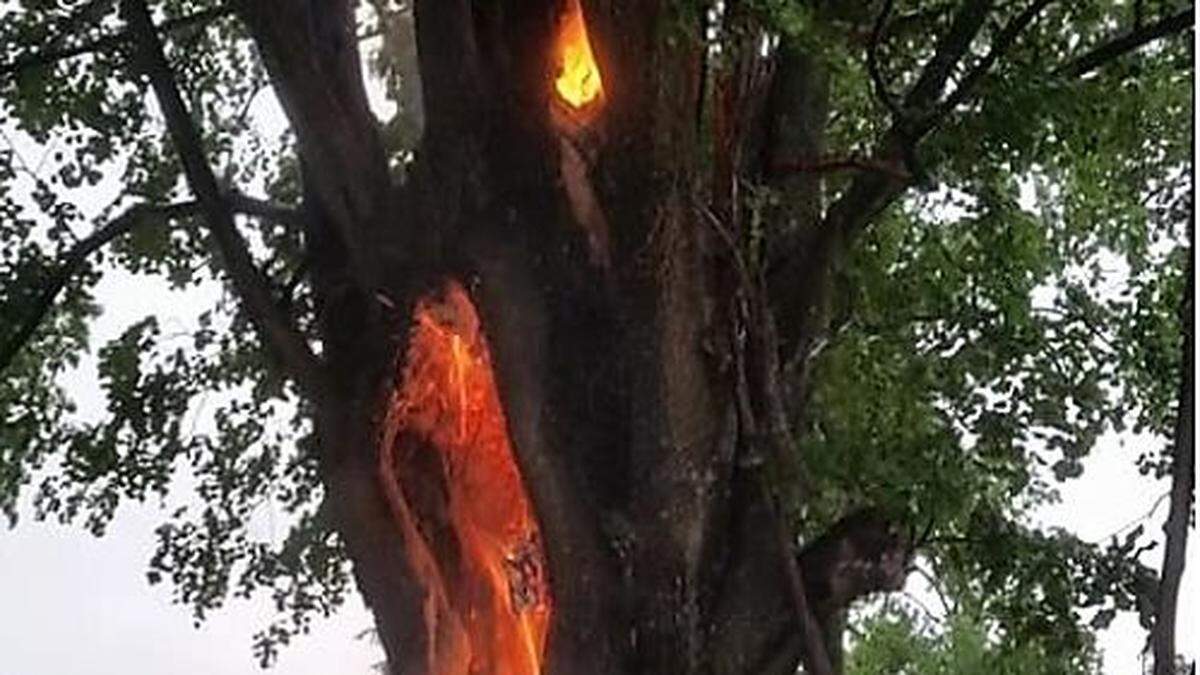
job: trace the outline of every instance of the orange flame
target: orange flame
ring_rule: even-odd
[[[381,450],[381,478],[402,531],[411,566],[426,590],[424,615],[429,637],[426,658],[430,675],[540,675],[552,608],[538,527],[513,456],[493,374],[489,351],[474,306],[462,286],[451,282],[439,296],[427,296],[418,302],[401,384],[391,399]]]
[[[602,95],[603,88],[599,69],[593,54],[579,0],[569,0],[567,11],[561,19],[556,45],[558,53],[558,74],[554,84],[561,97],[574,108],[582,108]]]

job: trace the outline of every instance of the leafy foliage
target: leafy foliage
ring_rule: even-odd
[[[865,675],[881,673],[902,673],[906,675],[978,674],[983,675],[1065,675],[1097,672],[1094,654],[1085,649],[1069,662],[1061,661],[1046,653],[1037,642],[1018,642],[1005,637],[997,641],[987,622],[980,614],[965,610],[951,617],[939,632],[932,631],[910,611],[892,604],[865,621],[863,635],[852,651],[846,671],[849,675]]]
[[[1055,2],[918,153],[929,183],[904,203],[880,215],[840,262],[832,327],[813,361],[802,448],[810,485],[800,529],[812,533],[855,505],[878,504],[926,534],[924,551],[949,592],[969,606],[932,634],[905,614],[884,613],[863,623],[849,672],[1090,672],[1092,633],[1118,610],[1145,610],[1154,578],[1138,561],[1141,532],[1104,547],[1031,526],[1030,511],[1054,497],[1054,482],[1080,478],[1085,459],[1103,434],[1128,428],[1164,436],[1173,425],[1180,365],[1177,308],[1184,290],[1184,225],[1191,217],[1191,50],[1184,40],[1161,40],[1079,77],[1065,71],[1074,59],[1142,21],[1179,10],[1175,2]],[[147,576],[151,584],[167,579],[198,622],[232,595],[272,594],[281,619],[258,636],[255,649],[264,663],[315,615],[335,611],[349,589],[344,554],[322,515],[307,410],[282,380],[235,303],[205,230],[181,217],[136,228],[89,259],[0,380],[0,508],[14,524],[23,499],[32,500],[35,516],[80,522],[99,536],[124,502],[157,499],[169,509]],[[0,241],[0,344],[6,344],[71,246],[127,206],[186,200],[179,166],[130,61],[113,0],[23,1],[0,7]],[[226,5],[203,0],[163,0],[152,7],[169,34],[168,55],[204,138],[206,155],[228,186],[294,205],[300,192],[293,138],[278,125],[266,70]],[[832,155],[864,154],[893,121],[876,93],[865,60],[876,4],[765,0],[750,4],[773,36],[815,52],[829,72],[832,116],[826,140]],[[411,16],[400,3],[377,0],[361,11],[363,36],[385,31],[369,59],[395,110],[382,124],[398,171],[420,134],[420,102],[410,45],[386,31],[411,30]],[[147,316],[100,345],[90,333],[101,275],[115,273],[173,289],[205,303],[182,330]],[[911,85],[960,2],[901,0],[877,49],[886,84],[898,92]],[[305,281],[302,234],[271,219],[245,218],[239,222],[283,302],[310,333],[317,312]],[[106,408],[97,420],[80,414],[62,384],[69,372],[94,363]],[[262,536],[255,524],[272,507],[293,519],[286,537]],[[1016,8],[997,3],[980,43],[993,37]],[[1162,456],[1135,458],[1142,473],[1165,474]],[[848,178],[831,175],[825,187],[831,199]],[[81,207],[100,195],[112,202],[103,209]],[[195,491],[196,499],[174,499],[180,485]]]

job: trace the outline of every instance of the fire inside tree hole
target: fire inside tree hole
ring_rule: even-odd
[[[515,459],[483,329],[469,293],[455,281],[417,301],[407,347],[388,406],[380,448],[380,478],[404,540],[405,551],[412,570],[426,593],[422,613],[427,639],[424,661],[431,675],[538,675],[542,672],[553,605],[538,524]],[[602,99],[603,87],[578,0],[568,0],[556,30],[554,91],[571,109],[586,110]]]
[[[496,386],[489,350],[473,303],[462,285],[454,282],[419,300],[398,386],[389,403],[381,451],[381,474],[394,514],[402,530],[410,565],[426,593],[424,615],[429,641],[425,657],[432,675],[535,675],[541,672],[552,607],[538,525],[516,464]]]

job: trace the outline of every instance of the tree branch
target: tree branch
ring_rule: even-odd
[[[974,95],[978,84],[988,73],[997,60],[1015,43],[1017,39],[1037,18],[1044,9],[1055,0],[1034,0],[1028,7],[1006,25],[997,36],[987,54],[968,74],[954,92],[943,101],[934,112],[920,122],[917,130],[919,134],[927,133],[933,129],[959,105]]]
[[[833,675],[834,671],[829,653],[825,643],[820,620],[816,609],[810,599],[810,595],[801,563],[789,558],[784,564],[788,587],[797,616],[798,633],[804,646],[802,653],[805,672],[811,675]],[[776,527],[782,550],[789,556],[794,554],[791,538],[781,518],[776,516]]]
[[[917,81],[904,99],[905,115],[911,115],[930,107],[939,99],[951,74],[968,52],[972,43],[982,28],[993,7],[993,0],[967,0],[955,15],[950,28],[938,41],[934,54],[923,69]]]
[[[190,185],[196,196],[235,289],[266,342],[282,361],[286,370],[308,394],[318,396],[323,388],[320,364],[303,337],[274,303],[268,284],[255,264],[235,224],[230,207],[223,198],[216,179],[204,156],[201,139],[184,104],[173,75],[164,55],[161,39],[154,27],[145,3],[141,0],[121,0],[121,11],[133,38],[140,67],[149,78]]]
[[[759,499],[765,505],[770,528],[779,557],[797,629],[796,634],[802,645],[800,652],[806,673],[810,675],[833,675],[834,669],[825,643],[822,625],[812,602],[810,588],[806,583],[805,572],[796,554],[794,538],[787,525],[780,502],[763,467],[769,461],[781,472],[789,466],[795,442],[782,398],[782,388],[779,381],[779,350],[766,299],[752,286],[744,289],[746,296],[742,304],[740,321],[747,337],[735,350],[738,376],[736,397],[740,430],[750,445],[748,455],[739,460],[749,464],[744,470],[752,472]]]
[[[912,175],[893,164],[883,163],[869,158],[853,157],[839,158],[835,157],[822,159],[813,163],[799,162],[780,162],[772,165],[769,170],[773,177],[793,173],[826,173],[850,170],[869,172],[879,172],[906,181],[911,180]]]
[[[264,200],[252,197],[236,191],[230,191],[225,194],[225,199],[230,210],[234,212],[263,219],[296,228],[302,227],[304,223],[304,215],[296,209],[280,205]]]
[[[1001,29],[987,53],[963,79],[960,85],[943,101],[937,102],[952,72],[968,51],[971,44],[983,26],[991,7],[991,0],[971,0],[956,16],[950,31],[940,41],[936,52],[905,99],[904,114],[909,118],[900,121],[884,138],[881,161],[885,164],[900,159],[909,165],[917,143],[940,124],[955,108],[974,94],[978,84],[1021,34],[1053,0],[1035,0]],[[844,231],[851,233],[861,228],[868,220],[898,197],[907,185],[903,182],[879,180],[878,176],[861,176],[831,208],[826,220],[826,227],[835,225]]]
[[[190,201],[162,206],[135,205],[103,226],[71,248],[55,271],[42,288],[32,309],[24,319],[17,324],[17,329],[0,349],[0,373],[6,371],[20,351],[29,341],[50,311],[57,297],[82,266],[90,255],[108,243],[149,219],[164,221],[195,214],[198,210],[198,202]]]
[[[810,624],[827,628],[836,615],[858,600],[879,592],[901,590],[907,577],[912,552],[911,541],[899,533],[896,525],[873,509],[863,509],[851,513],[834,523],[817,539],[805,545],[796,558],[795,566],[802,576],[807,598],[805,604],[811,615]],[[789,674],[795,672],[796,654],[807,651],[812,640],[821,641],[821,652],[828,661],[832,651],[825,647],[825,636],[811,636],[794,632],[787,635],[762,667],[754,672]],[[809,664],[807,672],[818,672]]]
[[[16,323],[17,329],[0,349],[0,373],[5,371],[28,342],[49,313],[58,296],[91,255],[109,243],[140,225],[151,222],[160,223],[200,213],[200,204],[196,200],[163,205],[137,204],[99,228],[86,238],[79,241],[63,256],[57,268],[41,289],[33,308],[24,319]],[[290,225],[299,224],[300,214],[293,210],[232,192],[227,198],[230,210],[247,215],[265,218]],[[299,279],[293,278],[286,284],[286,289],[293,289]]]
[[[1195,379],[1194,364],[1194,227],[1190,227],[1193,250],[1189,254],[1186,289],[1179,310],[1181,325],[1183,333],[1181,375],[1175,433],[1172,444],[1172,478],[1170,508],[1164,528],[1166,540],[1162,571],[1155,611],[1155,622],[1151,635],[1154,657],[1154,675],[1174,675],[1176,654],[1175,638],[1179,588],[1186,561],[1187,542],[1195,487],[1194,388]]]
[[[881,591],[895,591],[902,588],[908,572],[908,564],[912,550],[911,544],[894,523],[873,509],[863,509],[849,514],[835,523],[820,537],[804,547],[799,558],[818,619],[822,621],[835,612],[847,608],[856,600]]]
[[[824,320],[814,309],[822,306],[831,260],[837,250],[846,245],[869,221],[895,201],[922,173],[916,159],[916,148],[922,138],[937,127],[960,104],[972,94],[986,73],[1052,0],[1035,0],[1001,29],[988,52],[953,93],[941,101],[946,84],[984,26],[993,8],[993,0],[967,0],[955,15],[948,31],[939,39],[934,52],[899,108],[900,116],[882,136],[864,167],[893,167],[891,171],[861,170],[827,211],[816,230],[781,247],[780,263],[772,269],[769,281],[785,359],[793,360],[822,328],[814,324]]]
[[[1195,21],[1195,7],[1191,6],[1173,15],[1165,17],[1150,25],[1139,27],[1127,34],[1097,47],[1084,54],[1061,69],[1062,73],[1070,77],[1079,77],[1087,74],[1128,53],[1134,51],[1151,42],[1170,35],[1192,29]]]
[[[311,202],[324,214],[348,254],[347,268],[362,291],[372,293],[378,285],[377,236],[384,228],[391,188],[386,156],[379,137],[377,122],[368,105],[354,27],[353,1],[335,0],[300,4],[244,0],[237,3],[238,12],[252,34],[282,106],[296,134],[306,177],[306,190],[312,188]]]
[[[0,78],[18,74],[28,69],[46,66],[65,60],[91,53],[95,53],[118,48],[127,43],[131,36],[129,31],[122,31],[115,34],[101,37],[74,45],[41,50],[19,56],[7,63],[0,65]],[[232,6],[224,4],[216,7],[166,21],[157,29],[162,32],[169,33],[208,23],[232,13]],[[82,13],[89,11],[87,7]]]

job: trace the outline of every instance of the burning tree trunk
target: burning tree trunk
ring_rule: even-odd
[[[765,60],[755,39],[734,50],[731,68],[712,74],[701,26],[673,12],[673,3],[558,0],[518,3],[429,0],[414,4],[426,121],[423,139],[404,185],[394,185],[361,86],[351,1],[331,0],[297,7],[255,2],[240,5],[300,141],[313,280],[321,305],[321,364],[285,359],[314,402],[329,513],[354,562],[356,578],[374,612],[391,668],[398,673],[792,673],[801,659],[810,673],[832,672],[821,627],[855,597],[902,581],[907,543],[876,517],[854,518],[800,555],[780,507],[780,477],[796,477],[788,401],[802,401],[803,373],[784,384],[784,366],[820,329],[825,277],[837,241],[819,220],[814,178],[793,172],[782,182],[796,200],[779,214],[778,250],[761,251],[738,192],[741,175],[769,180],[772,165],[818,162],[826,96],[818,66],[801,55]],[[904,174],[898,171],[855,184],[863,203],[830,211],[844,231],[903,190]],[[768,298],[768,286],[788,299]]]

